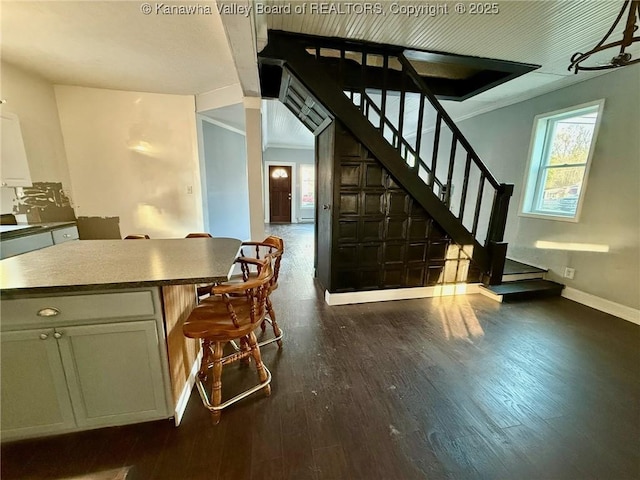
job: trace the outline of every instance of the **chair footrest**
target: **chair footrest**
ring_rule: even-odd
[[[276,342],[282,339],[284,335],[284,332],[281,328],[280,333],[280,335],[258,343],[258,346],[261,347],[268,344]],[[271,319],[265,317],[265,321],[272,325],[273,325]]]
[[[263,365],[267,376],[266,380],[251,388],[233,397],[217,406],[213,406],[208,396],[204,385],[198,376],[195,381],[199,394],[204,405],[207,409],[213,412],[219,411],[236,402],[243,399],[265,387],[271,382],[272,377],[270,372],[267,367]]]
[[[269,344],[276,342],[280,340],[284,337],[284,332],[282,329],[280,335],[274,337],[263,341],[258,343],[258,347],[262,347]],[[232,346],[237,353],[241,350],[237,343],[233,340],[229,342]],[[272,325],[272,321],[268,318],[264,318],[268,323]],[[223,362],[228,357],[235,354],[231,354],[223,358]]]

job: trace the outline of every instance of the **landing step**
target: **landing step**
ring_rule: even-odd
[[[536,298],[554,296],[559,296],[565,286],[555,282],[539,279],[534,280],[525,280],[509,282],[494,286],[480,286],[480,293],[501,302],[506,302]]]
[[[506,258],[502,279],[503,282],[508,282],[524,280],[542,279],[547,272],[547,270],[526,264]]]

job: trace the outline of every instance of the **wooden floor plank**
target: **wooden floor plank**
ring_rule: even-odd
[[[198,479],[399,479],[460,480],[471,479],[640,479],[640,327],[562,298],[499,304],[481,296],[450,297],[328,307],[313,277],[313,225],[270,226],[270,232],[285,237],[286,251],[283,259],[280,285],[273,298],[279,322],[285,333],[283,349],[271,344],[262,349],[263,360],[273,374],[271,397],[258,393],[224,410],[219,425],[213,425],[195,390],[190,399],[179,429],[170,420],[1,444],[1,479],[102,479],[111,472],[128,471],[127,480]],[[228,397],[257,381],[254,369],[232,364],[223,369],[223,398]]]
[[[343,449],[341,445],[336,445],[313,450],[314,460],[317,468],[316,478],[319,480],[328,480],[346,478],[350,478],[350,472],[345,457]]]

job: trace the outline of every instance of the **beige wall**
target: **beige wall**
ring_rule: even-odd
[[[551,278],[573,288],[635,309],[640,308],[640,161],[640,88],[640,66],[630,66],[539,97],[460,122],[460,128],[500,182],[514,183],[515,187],[507,224],[506,239],[509,243],[508,256],[550,269]],[[518,213],[534,118],[538,115],[596,100],[605,98],[604,109],[579,223],[575,223],[520,217]],[[567,244],[572,243],[607,245],[610,250],[605,253],[591,251],[551,250],[535,247],[538,240]],[[573,281],[562,277],[565,267],[573,267],[576,271]],[[589,73],[581,73],[588,79]]]
[[[120,217],[120,229],[123,236],[133,233],[147,233],[153,238],[181,237],[190,232],[203,230],[200,178],[198,162],[194,97],[188,96],[154,94],[56,85],[55,91],[74,194],[77,216]]]
[[[74,201],[66,155],[53,85],[48,81],[34,74],[20,69],[3,61],[1,67],[1,98],[6,100],[6,104],[1,107],[7,111],[14,113],[19,117],[24,144],[33,182],[61,182],[66,193]]]
[[[251,239],[256,240],[265,239],[263,192],[262,129],[261,112],[261,102],[259,98],[247,98],[244,103],[245,105],[245,116],[247,167],[247,175],[249,190],[249,203],[250,229]]]

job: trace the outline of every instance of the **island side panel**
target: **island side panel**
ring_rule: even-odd
[[[198,357],[200,346],[197,340],[186,338],[182,332],[182,325],[196,304],[196,294],[194,285],[171,285],[162,287],[162,294],[170,376],[174,410],[176,414],[176,423],[179,423],[189,397],[194,380],[194,368],[197,373],[197,367],[194,367]]]

